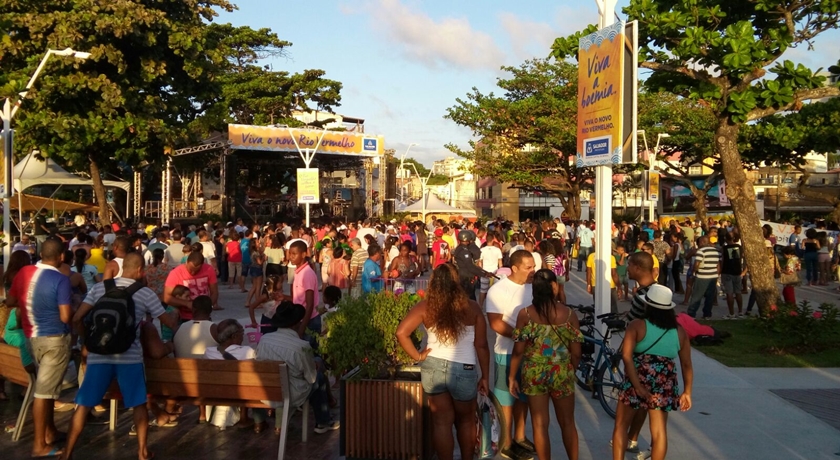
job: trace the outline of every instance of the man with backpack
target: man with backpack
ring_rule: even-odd
[[[74,325],[84,341],[87,354],[87,370],[75,400],[78,407],[73,417],[63,458],[70,458],[74,447],[83,429],[91,408],[100,403],[113,379],[117,380],[126,407],[133,408],[135,425],[137,430],[139,458],[151,458],[147,449],[148,415],[146,408],[147,401],[140,325],[147,315],[160,320],[162,324],[174,329],[178,322],[174,316],[166,314],[157,295],[150,289],[143,286],[144,270],[144,259],[139,253],[128,253],[123,260],[121,277],[94,285],[73,318]]]

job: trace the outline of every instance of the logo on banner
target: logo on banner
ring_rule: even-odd
[[[612,149],[611,147],[612,141],[612,136],[604,136],[601,137],[584,140],[584,146],[587,157],[591,157],[603,155],[609,155]]]
[[[367,138],[363,140],[363,151],[370,152],[375,152],[378,150],[377,147],[377,139],[373,139]]]

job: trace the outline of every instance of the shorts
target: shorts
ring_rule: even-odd
[[[721,274],[721,287],[725,294],[731,294],[740,293],[742,288],[741,283],[741,276],[739,275]]]
[[[55,399],[59,398],[64,375],[67,370],[70,357],[70,346],[71,338],[69,333],[51,336],[30,338],[29,342],[33,356],[38,366],[37,376],[35,382],[34,397],[38,399]]]
[[[274,264],[270,263],[266,265],[265,274],[267,276],[286,276],[286,267],[280,264]]]
[[[454,362],[439,358],[427,357],[421,364],[421,382],[424,392],[429,395],[438,395],[448,392],[455,401],[470,401],[475,399],[477,395],[478,374],[475,364],[467,364]]]
[[[480,292],[481,294],[485,294],[489,291],[490,285],[491,287],[496,278],[489,278],[481,277],[480,280]]]
[[[263,271],[261,266],[257,266],[251,265],[248,270],[248,276],[253,277],[251,278],[262,277],[263,275]]]
[[[143,405],[147,402],[147,396],[144,367],[143,363],[119,364],[88,364],[84,379],[75,398],[75,403],[81,406],[90,408],[100,404],[112,381],[116,378],[125,407],[131,408]]]
[[[564,285],[566,282],[566,275],[564,274],[562,275],[556,275],[556,277],[558,284]]]
[[[627,274],[626,273],[623,275],[619,275],[618,277],[619,285],[623,286],[629,284],[629,278]]]
[[[510,394],[508,383],[509,366],[512,354],[495,354],[495,379],[493,392],[497,399],[500,405],[507,407],[514,405],[516,398]],[[527,396],[521,391],[518,399],[522,402],[527,403]],[[521,382],[521,369],[517,369],[517,381]]]

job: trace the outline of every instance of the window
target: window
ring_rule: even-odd
[[[703,174],[703,170],[702,166],[696,165],[698,166],[690,166],[689,169],[689,175],[701,175]]]
[[[493,199],[493,189],[492,187],[488,187],[488,196],[487,194],[488,199]]]

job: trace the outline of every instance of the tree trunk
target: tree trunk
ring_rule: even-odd
[[[110,218],[110,210],[107,203],[106,189],[101,178],[99,167],[95,160],[89,155],[90,165],[90,170],[94,193],[99,209],[99,213],[100,225],[106,225],[111,223]]]
[[[690,190],[694,197],[694,201],[693,205],[695,212],[696,219],[700,221],[701,223],[705,223],[707,218],[707,207],[706,209],[707,191],[704,189],[699,189],[688,180]]]
[[[567,209],[568,218],[572,220],[579,220],[581,216],[580,191],[577,187],[573,187],[572,191],[568,194],[568,201],[567,199],[569,205]]]
[[[715,136],[715,146],[720,156],[724,176],[727,186],[727,194],[732,204],[744,249],[744,255],[760,309],[765,312],[769,311],[769,307],[777,302],[778,293],[773,274],[773,267],[767,262],[766,249],[760,222],[755,203],[755,194],[752,182],[747,178],[737,144],[740,127],[729,123],[728,119],[721,119],[716,129]]]

